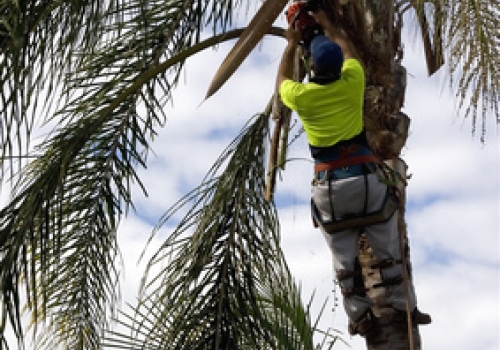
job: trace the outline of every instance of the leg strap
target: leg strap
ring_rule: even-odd
[[[400,258],[399,260],[391,259],[386,259],[371,265],[373,266],[370,266],[374,269],[384,269],[392,267],[403,263],[403,262]]]
[[[389,286],[399,285],[403,283],[403,279],[402,276],[395,276],[397,277],[387,278],[382,277],[383,281],[379,283],[374,284],[373,287],[373,288],[377,288]]]
[[[354,287],[350,288],[345,287],[341,285],[340,286],[340,287],[342,294],[345,298],[349,298],[356,295],[365,297],[367,289],[365,288]]]
[[[367,309],[363,315],[359,319],[355,321],[349,321],[348,327],[348,331],[350,335],[354,335],[358,334],[364,337],[376,330],[377,323],[376,318],[371,310],[372,309]]]
[[[336,274],[337,278],[339,282],[350,278],[353,278],[359,275],[361,273],[358,271],[340,270],[338,270]]]
[[[367,290],[364,286],[364,284],[362,280],[362,276],[360,271],[338,270],[336,276],[337,274],[337,279],[339,283],[341,291],[344,297],[348,298],[354,296],[354,295],[365,296]],[[352,287],[348,287],[345,282],[349,279],[353,279]]]
[[[401,274],[396,276],[390,277],[384,277],[382,270],[391,268],[398,265],[400,265],[404,262],[401,260],[390,259],[386,259],[372,265],[372,268],[380,269],[380,274],[382,281],[373,285],[373,288],[377,288],[389,286],[399,285],[403,283],[403,279]]]

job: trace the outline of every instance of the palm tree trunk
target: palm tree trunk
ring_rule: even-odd
[[[382,287],[374,288],[373,286],[382,281],[378,270],[371,267],[378,261],[376,261],[371,248],[363,235],[360,239],[360,251],[359,260],[368,296],[374,303],[373,311],[377,319],[376,325],[377,331],[366,337],[367,350],[421,350],[421,339],[417,325],[404,319],[395,319],[393,316],[393,309],[386,303],[384,290]],[[405,183],[401,180],[399,188],[402,202],[401,207],[397,214],[399,216],[398,225],[402,242],[401,244],[408,273],[404,275],[406,289],[411,282],[410,279],[409,249],[406,226],[404,218]],[[388,162],[396,171],[404,177],[406,173],[406,164],[400,159]]]
[[[401,178],[400,190],[401,198],[401,206],[397,214],[399,216],[398,225],[403,248],[402,254],[407,263],[407,270],[406,283],[413,284],[407,279],[411,278],[410,271],[408,242],[405,218],[405,209],[406,165],[400,157],[401,150],[406,141],[410,120],[400,109],[404,100],[404,92],[405,86],[396,80],[402,68],[401,66],[393,65],[392,74],[383,74],[379,71],[375,75],[384,85],[373,84],[367,87],[368,94],[365,103],[365,118],[369,127],[368,133],[370,142],[376,154],[392,165]],[[368,290],[368,294],[375,304],[373,311],[378,318],[378,331],[373,335],[366,338],[367,350],[420,350],[421,346],[420,334],[416,325],[408,325],[407,320],[393,320],[391,316],[392,309],[385,301],[383,288],[373,288],[372,286],[381,282],[380,274],[370,266],[376,263],[371,249],[362,236],[360,256],[360,262],[365,283]]]

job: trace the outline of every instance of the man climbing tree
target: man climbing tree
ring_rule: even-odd
[[[331,23],[323,10],[315,9],[310,14],[326,35],[315,35],[308,44],[294,20],[286,32],[287,44],[277,73],[277,88],[284,104],[298,113],[305,129],[312,157],[315,163],[315,174],[312,187],[312,207],[314,220],[320,227],[333,254],[334,268],[344,299],[344,306],[350,321],[349,333],[365,336],[377,331],[377,324],[360,272],[356,268],[358,252],[359,235],[363,232],[372,248],[380,270],[387,301],[393,309],[394,319],[406,320],[406,310],[410,310],[414,324],[427,324],[431,322],[430,316],[417,310],[414,288],[410,280],[407,291],[403,282],[403,263],[397,219],[394,210],[378,221],[362,221],[366,217],[388,204],[391,187],[379,179],[378,160],[373,154],[366,139],[363,123],[363,107],[365,84],[365,76],[363,67],[353,45],[342,32]],[[301,42],[306,44],[311,56],[311,69],[314,74],[309,83],[293,82],[293,65],[296,49]]]

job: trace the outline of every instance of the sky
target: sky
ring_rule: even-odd
[[[412,41],[406,48],[404,64],[408,70],[408,86],[403,111],[411,118],[410,135],[402,154],[411,175],[407,190],[407,219],[418,307],[432,316],[433,324],[419,328],[425,350],[466,349],[496,350],[500,349],[500,247],[499,243],[500,223],[499,197],[500,193],[499,137],[493,114],[488,115],[486,140],[482,144],[478,134],[472,136],[470,122],[457,113],[455,101],[447,83],[444,69],[435,76],[428,78],[421,46]],[[222,89],[208,100],[203,101],[212,77],[234,42],[220,45],[217,51],[209,49],[188,61],[179,87],[174,94],[174,104],[165,106],[168,121],[155,140],[147,169],[141,169],[139,173],[148,191],[145,197],[138,188],[134,189],[135,208],[122,223],[118,235],[125,268],[122,284],[122,305],[134,301],[146,261],[138,261],[143,248],[160,216],[188,190],[197,186],[214,161],[252,115],[264,110],[273,92],[276,71],[285,43],[284,39],[266,38]],[[309,206],[312,170],[305,135],[301,135],[290,147],[288,156],[291,160],[277,183],[276,196],[280,201],[281,242],[293,275],[301,285],[305,302],[314,292],[313,318],[325,299],[330,300],[319,325],[324,329],[330,327],[338,330],[347,344],[337,343],[334,350],[364,349],[364,339],[347,335],[347,321],[342,305],[334,301],[342,296],[333,283],[332,257],[322,236],[311,224]],[[161,244],[161,236],[151,242],[149,253]]]

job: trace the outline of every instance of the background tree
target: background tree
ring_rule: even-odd
[[[116,233],[121,218],[133,204],[130,191],[132,183],[142,184],[136,169],[145,165],[153,137],[164,124],[163,103],[171,99],[186,57],[212,42],[201,42],[201,30],[211,27],[214,33],[229,32],[232,17],[244,4],[228,0],[206,2],[190,1],[5,1],[0,4],[1,92],[2,177],[16,175],[11,201],[0,213],[2,347],[7,346],[4,333],[9,325],[22,338],[21,308],[25,303],[41,348],[96,349],[101,346],[101,336],[116,308],[119,266]],[[169,268],[149,275],[132,324],[137,336],[120,345],[132,349],[138,342],[152,348],[171,338],[179,349],[213,344],[215,348],[278,348],[313,348],[312,335],[314,327],[283,260],[277,240],[278,228],[274,204],[262,201],[264,171],[263,149],[270,110],[256,116],[214,167],[203,184],[184,201],[193,208],[151,262],[151,266],[165,257],[176,258]],[[378,20],[366,26],[367,43],[384,43],[380,33],[396,33],[398,15],[415,8],[416,20],[428,25],[438,37],[442,34],[444,54],[454,76],[464,77],[457,81],[458,96],[474,125],[491,109],[498,117],[498,32],[485,29],[494,26],[499,10],[495,2],[394,2],[394,15],[380,2],[366,2],[361,10],[353,1],[331,11],[354,38],[364,10]],[[393,64],[396,47],[380,54],[367,71],[375,90],[367,95],[374,100],[373,118],[389,140],[394,136],[394,107],[383,103],[393,91]],[[30,140],[38,123],[52,123],[50,136],[39,145]],[[183,339],[174,337],[184,329],[193,330],[192,319],[205,322]],[[392,143],[375,137],[380,149],[395,151]],[[382,49],[376,45],[367,52],[376,53]],[[227,188],[233,189],[238,196],[230,197]],[[422,21],[428,12],[433,21]],[[235,178],[244,180],[236,187]],[[237,322],[246,314],[246,322]]]

